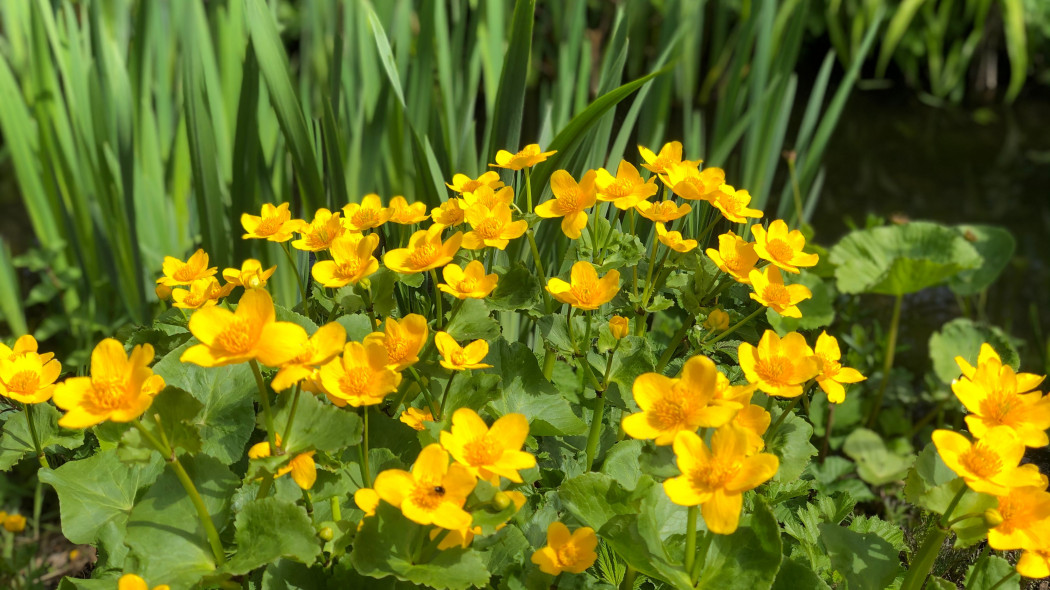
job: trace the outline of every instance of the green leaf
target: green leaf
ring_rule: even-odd
[[[955,228],[976,250],[982,256],[982,264],[976,268],[963,271],[949,280],[949,286],[956,294],[964,296],[977,294],[992,284],[1005,268],[1012,258],[1016,249],[1016,240],[1008,230],[994,226],[974,225],[960,225]]]
[[[856,462],[859,476],[867,483],[877,486],[903,479],[915,460],[915,455],[901,456],[889,450],[880,436],[873,431],[862,428],[855,430],[848,436],[843,444],[843,452]]]
[[[774,480],[784,482],[791,481],[799,477],[809,463],[811,457],[817,454],[817,450],[810,442],[813,432],[812,426],[805,420],[793,413],[782,422],[768,444],[767,452],[775,453],[780,458],[780,465]]]
[[[500,75],[499,85],[497,90],[487,157],[489,162],[495,162],[495,154],[497,150],[506,149],[513,153],[518,150],[525,99],[525,89],[529,74],[529,62],[531,51],[535,4],[535,0],[516,0],[510,28],[510,36]]]
[[[635,489],[643,473],[640,458],[644,451],[644,441],[638,440],[623,440],[613,445],[606,454],[600,472],[609,476],[625,489],[631,491]]]
[[[180,362],[179,358],[186,349],[199,342],[194,339],[166,355],[154,367],[155,373],[163,377],[167,385],[181,389],[189,393],[204,406],[194,420],[202,442],[201,451],[216,458],[225,463],[232,464],[243,457],[245,447],[254,427],[254,399],[257,392],[253,374],[247,364],[210,368]]]
[[[262,590],[328,590],[330,575],[321,565],[311,567],[291,560],[281,559],[269,564],[265,569],[262,580]]]
[[[611,369],[611,382],[617,384],[623,396],[630,396],[635,379],[643,373],[655,371],[656,359],[648,339],[632,336],[628,336],[620,341],[620,345],[615,355]]]
[[[851,590],[882,590],[888,588],[901,570],[898,552],[892,545],[874,533],[858,533],[834,524],[824,523],[818,525],[823,543],[831,559],[832,567],[843,576]]]
[[[958,586],[954,583],[939,577],[930,577],[926,587],[930,590],[957,590]]]
[[[611,476],[592,472],[565,481],[558,489],[559,498],[567,510],[583,523],[598,531],[612,518],[618,515],[637,514],[642,500],[656,484],[649,476],[642,476],[634,490],[628,490]]]
[[[804,588],[816,590],[824,590],[830,587],[807,565],[802,564],[786,557],[782,562],[771,590],[795,590],[799,588]]]
[[[509,311],[531,309],[540,301],[541,289],[539,282],[529,269],[525,267],[522,263],[518,262],[509,270],[500,276],[496,288],[487,300],[489,308],[496,310]]]
[[[216,571],[217,566],[196,509],[173,469],[167,469],[154,483],[140,501],[136,503],[128,521],[126,542],[130,550],[129,559],[138,559],[138,569],[133,570],[146,579],[163,581],[174,586],[188,586],[194,584],[203,577]],[[216,528],[221,532],[228,520],[230,499],[239,482],[232,472],[216,458],[202,455],[181,457],[180,461],[202,498]]]
[[[705,562],[697,588],[749,590],[759,588],[770,588],[774,582],[781,563],[782,545],[780,527],[769,508],[761,499],[756,499],[752,513],[741,518],[740,527],[731,535],[715,535]]]
[[[957,318],[941,326],[940,330],[932,334],[929,341],[929,353],[935,373],[944,382],[949,384],[961,375],[961,370],[955,360],[955,356],[960,356],[972,365],[976,366],[981,344],[988,343],[999,354],[1004,364],[1012,366],[1016,370],[1020,363],[1020,358],[1008,335],[995,326],[979,324],[967,318]]]
[[[525,415],[529,422],[531,436],[561,436],[581,434],[587,431],[587,425],[579,418],[563,395],[549,382],[545,380],[533,352],[520,342],[509,343],[500,337],[495,347],[491,349],[487,361],[494,366],[487,372],[502,376],[503,385],[500,397],[490,403],[489,407],[499,415],[517,412]]]
[[[666,548],[661,542],[651,523],[644,522],[640,516],[635,514],[621,514],[613,517],[598,531],[598,535],[608,544],[610,548],[628,564],[646,576],[667,582],[672,586],[681,590],[687,590],[692,588],[689,577],[682,571],[682,567],[668,556]],[[662,494],[662,490],[656,489]]]
[[[280,501],[276,496],[250,502],[241,508],[235,519],[237,553],[224,568],[232,574],[245,574],[261,566],[281,558],[291,558],[310,566],[321,552],[320,541],[315,532],[311,521],[305,509],[292,503]]]
[[[802,318],[791,318],[782,316],[771,308],[767,310],[766,317],[772,327],[781,336],[793,331],[806,330],[815,330],[830,325],[835,319],[834,301],[836,296],[835,286],[831,281],[827,281],[812,273],[803,273],[799,275],[784,274],[785,282],[789,284],[803,284],[812,291],[812,298],[805,300],[798,304]]]
[[[968,572],[965,585],[965,590],[990,590],[994,588],[998,590],[1016,590],[1020,588],[1021,577],[1006,559],[995,555],[986,555],[977,560]],[[1001,584],[1000,581],[1009,576],[1007,580]]]
[[[0,471],[7,471],[27,454],[35,454],[35,449],[29,429],[25,411],[3,413],[2,432],[0,436]],[[42,403],[31,405],[30,412],[39,437],[41,446],[44,451],[58,447],[69,449],[79,448],[83,443],[83,431],[67,430],[56,425],[62,414],[51,404]]]
[[[354,567],[359,574],[376,578],[394,576],[399,580],[440,589],[459,590],[474,586],[481,587],[488,583],[490,576],[478,551],[469,548],[465,550],[454,548],[438,552],[426,563],[418,563],[414,555],[416,546],[423,541],[422,537],[430,527],[423,527],[405,519],[400,510],[386,503],[381,503],[373,517],[365,518],[355,540],[350,558]]]
[[[444,329],[459,342],[463,343],[479,339],[492,341],[499,336],[500,330],[498,322],[491,318],[488,307],[484,300],[470,299],[463,301],[462,307],[450,323]]]
[[[835,274],[839,291],[846,293],[875,293],[893,295],[913,293],[942,282],[956,275],[961,271],[980,267],[982,260],[976,249],[953,229],[930,222],[913,222],[902,225],[887,226],[851,232],[831,249],[830,261],[837,266]]]
[[[151,405],[142,421],[143,426],[160,439],[159,429],[156,421],[152,416],[159,415],[165,436],[173,449],[179,448],[189,453],[197,453],[201,447],[201,439],[195,426],[195,418],[203,408],[203,405],[184,390],[169,386],[158,394]],[[136,428],[128,431],[138,433]]]
[[[363,425],[360,416],[350,409],[345,409],[323,402],[323,398],[301,391],[291,432],[282,443],[287,454],[295,454],[309,450],[328,451],[334,452],[359,444],[361,440]],[[290,412],[293,398],[292,392],[287,392],[279,398],[274,415],[275,426],[284,434]]]

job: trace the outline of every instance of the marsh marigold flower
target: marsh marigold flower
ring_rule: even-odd
[[[299,221],[299,226],[297,230],[303,237],[292,242],[293,247],[300,250],[315,252],[329,249],[336,238],[343,234],[346,230],[342,224],[339,211],[334,213],[325,208],[321,208],[316,211],[314,218],[311,222]]]
[[[739,283],[750,284],[750,273],[759,259],[753,244],[746,241],[730,231],[718,237],[719,249],[707,248],[706,253],[721,271],[726,273]]]
[[[715,191],[712,201],[712,204],[720,211],[727,220],[737,223],[746,223],[749,218],[761,218],[764,213],[760,210],[752,209],[748,207],[752,197],[747,190],[736,190],[732,186],[724,184]]]
[[[597,199],[604,202],[612,202],[617,209],[626,210],[636,206],[640,202],[646,200],[656,194],[658,188],[653,179],[648,182],[642,179],[636,167],[625,160],[621,160],[615,177],[605,169],[599,169],[596,174],[595,183],[597,190]]]
[[[1026,548],[1018,560],[1016,566],[1017,572],[1022,576],[1035,579],[1044,578],[1050,576],[1050,533],[1043,533],[1040,538],[1040,542]]]
[[[465,222],[465,218],[464,201],[459,198],[452,198],[431,210],[431,216],[435,226],[448,227],[458,226]]]
[[[425,409],[421,410],[413,407],[407,407],[402,413],[399,418],[401,422],[409,426],[415,430],[420,431],[425,429],[423,422],[434,422],[434,417],[429,409]]]
[[[641,216],[655,222],[667,223],[683,217],[689,213],[692,209],[691,205],[685,203],[679,206],[673,201],[663,201],[657,202],[641,201],[634,207]]]
[[[18,338],[12,349],[0,341],[0,361],[5,359],[14,360],[18,356],[29,352],[38,353],[39,344],[33,336],[27,334]],[[39,353],[42,362],[47,362],[54,358],[54,354],[49,352]]]
[[[402,379],[401,374],[389,368],[387,349],[380,343],[374,340],[363,343],[350,342],[345,345],[341,358],[335,358],[320,369],[320,378],[327,397],[336,405],[341,407],[348,404],[354,407],[369,406],[381,403],[385,396],[396,391]]]
[[[316,262],[311,269],[311,276],[324,287],[338,288],[357,283],[376,272],[379,266],[378,260],[373,254],[379,243],[379,236],[373,233],[367,235],[348,233],[340,236],[333,241],[329,251],[333,260],[324,260]]]
[[[784,317],[801,318],[802,316],[797,304],[812,297],[812,293],[806,286],[798,284],[786,285],[783,280],[783,276],[777,267],[770,265],[761,270],[750,270],[749,279],[754,291],[749,295],[752,299],[776,312]]]
[[[55,382],[61,373],[61,363],[57,360],[50,357],[54,355],[43,356],[35,352],[24,352],[20,354],[0,355],[0,395],[25,404],[34,404],[48,401],[52,396],[56,388]]]
[[[784,397],[797,397],[803,393],[802,384],[819,374],[819,363],[802,335],[796,332],[789,333],[782,340],[773,330],[766,330],[757,347],[745,342],[740,344],[738,350],[739,364],[749,382],[770,395]]]
[[[461,464],[476,477],[487,481],[498,487],[500,475],[516,483],[523,483],[518,471],[536,466],[535,457],[530,453],[521,450],[528,435],[529,425],[525,416],[518,413],[509,413],[496,420],[490,429],[475,411],[469,408],[459,408],[452,416],[451,432],[441,431],[440,444]]]
[[[477,205],[469,207],[465,213],[466,219],[473,229],[463,236],[462,247],[472,250],[477,250],[487,247],[493,247],[501,250],[505,249],[510,240],[521,237],[528,228],[528,222],[524,220],[513,221],[510,205],[500,204],[493,208]]]
[[[709,313],[703,324],[704,328],[711,332],[725,331],[729,326],[729,317],[728,313],[720,309],[712,309]]]
[[[301,344],[297,355],[281,365],[280,369],[271,382],[271,386],[275,391],[280,392],[307,378],[314,376],[319,368],[334,359],[344,348],[346,341],[346,332],[344,327],[336,322],[331,322],[318,328],[316,332]]]
[[[608,323],[609,329],[611,334],[616,340],[620,340],[629,335],[629,320],[625,317],[617,315],[611,317]]]
[[[129,422],[141,416],[152,403],[153,399],[165,386],[164,378],[154,374],[149,365],[154,357],[154,349],[148,344],[135,346],[129,357],[125,352],[122,344],[114,339],[108,338],[101,341],[92,351],[90,377],[70,377],[56,387],[53,398],[56,406],[67,411],[57,423],[62,427],[72,429],[83,429],[106,421]]]
[[[499,173],[495,171],[487,171],[474,180],[464,174],[453,174],[452,184],[446,183],[447,186],[454,191],[461,194],[475,192],[480,186],[487,186],[493,190],[498,190],[504,186]]]
[[[668,231],[664,223],[657,223],[656,228],[659,241],[670,249],[680,253],[686,253],[696,248],[698,244],[697,240],[691,239],[684,239],[681,233],[677,231]]]
[[[476,340],[463,347],[458,344],[453,337],[446,332],[436,332],[435,337],[435,343],[442,356],[440,364],[447,369],[454,371],[460,371],[468,369],[479,369],[490,368],[493,366],[481,362],[487,356],[489,349],[488,343],[483,340]]]
[[[366,517],[373,516],[380,503],[381,499],[373,488],[361,488],[354,492],[354,503],[364,512]]]
[[[742,494],[769,480],[776,472],[779,466],[779,459],[774,454],[764,453],[748,455],[748,444],[746,434],[738,429],[730,426],[717,429],[713,435],[710,449],[696,433],[691,431],[680,431],[674,441],[674,449],[681,476],[666,480],[663,485],[666,493],[673,503],[683,506],[701,506],[701,512],[709,531],[718,534],[732,534],[738,527],[742,504]]]
[[[233,268],[226,268],[222,273],[224,279],[230,284],[248,289],[264,288],[268,280],[275,271],[276,265],[264,270],[261,263],[257,260],[253,259],[247,259],[242,264],[241,269]]]
[[[750,393],[744,407],[739,411],[730,423],[732,427],[738,429],[744,433],[746,441],[746,454],[750,455],[761,450],[765,447],[764,436],[771,424],[771,414],[760,405],[750,404]]]
[[[785,271],[796,274],[800,274],[799,267],[811,267],[816,265],[818,261],[818,254],[804,254],[805,238],[799,230],[789,230],[785,221],[779,219],[773,221],[767,230],[759,225],[752,226],[751,230],[756,240],[754,248],[759,257],[770,262]]]
[[[247,291],[241,298],[235,312],[219,307],[210,307],[198,310],[189,319],[189,330],[201,342],[184,351],[179,360],[207,367],[221,366],[246,362],[255,359],[267,366],[277,367],[295,357],[308,337],[304,329],[295,323],[276,321],[275,311],[270,294],[266,290],[257,289]]]
[[[137,575],[128,573],[130,574],[124,574],[118,581],[118,590],[150,590],[148,585],[144,579]],[[169,590],[169,586],[166,584],[163,584],[153,587],[153,590]]]
[[[195,280],[188,289],[178,288],[173,289],[171,295],[174,307],[185,309],[199,309],[216,305],[220,299],[229,295],[236,286],[230,283],[222,287],[214,276]]]
[[[486,185],[480,186],[473,192],[464,193],[461,201],[465,212],[471,208],[482,207],[494,210],[504,207],[510,208],[514,201],[514,193],[513,188],[509,186],[494,190]]]
[[[296,455],[286,464],[280,467],[274,475],[275,479],[291,472],[292,478],[301,489],[306,490],[312,489],[317,477],[316,466],[314,459],[315,451],[310,451]],[[250,459],[255,459],[271,457],[269,441],[262,441],[250,447],[247,454]],[[282,443],[280,434],[275,434],[276,444],[279,448]]]
[[[815,354],[820,362],[820,372],[816,377],[817,383],[827,396],[830,403],[842,403],[845,398],[845,389],[843,384],[849,384],[867,380],[857,369],[840,366],[841,353],[838,342],[834,337],[829,335],[824,330],[818,338],[814,350]]]
[[[8,514],[3,520],[3,528],[7,531],[13,533],[19,533],[25,531],[26,519],[23,515],[17,514]]]
[[[599,279],[596,269],[589,261],[578,261],[573,265],[570,275],[570,283],[556,277],[549,280],[546,289],[556,300],[581,310],[593,310],[612,300],[619,291],[619,274],[618,270],[612,270]]]
[[[498,150],[495,157],[496,163],[489,166],[518,170],[531,167],[546,160],[550,156],[557,152],[555,151],[543,152],[538,144],[528,144],[518,152],[513,154],[505,150]]]
[[[596,549],[598,540],[594,530],[589,527],[581,527],[570,533],[568,527],[562,523],[555,521],[550,524],[547,530],[547,545],[533,553],[530,561],[538,566],[542,572],[551,575],[557,575],[567,571],[576,574],[581,573],[590,567],[597,559]]]
[[[185,262],[170,256],[165,256],[162,268],[164,276],[156,280],[156,283],[171,287],[190,285],[193,281],[215,275],[218,271],[217,267],[208,267],[209,257],[203,249],[199,249]]]
[[[372,332],[364,338],[365,343],[375,342],[383,345],[387,353],[387,363],[390,368],[396,371],[401,371],[415,364],[419,360],[418,356],[427,341],[429,332],[426,318],[419,314],[409,314],[399,321],[393,318],[387,318],[384,322],[384,332]]]
[[[466,467],[457,463],[449,464],[449,454],[439,444],[435,443],[423,448],[409,472],[397,469],[383,471],[376,477],[374,488],[379,497],[393,506],[400,508],[405,517],[414,522],[424,525],[433,525],[452,530],[461,530],[470,526],[474,518],[462,508],[476,484],[476,480]]]
[[[686,200],[701,200],[712,201],[717,190],[724,184],[725,174],[722,169],[712,167],[699,170],[694,162],[684,161],[676,164],[671,164],[661,178],[665,183],[675,194]]]
[[[247,233],[243,234],[243,239],[263,239],[276,242],[285,242],[293,238],[293,232],[298,230],[301,222],[297,220],[292,220],[289,209],[289,203],[282,203],[277,206],[267,203],[262,205],[260,217],[244,213],[240,218],[242,226]]]
[[[412,274],[422,272],[441,267],[451,262],[454,256],[459,249],[463,238],[462,232],[458,232],[450,236],[448,240],[443,242],[441,238],[442,226],[434,225],[428,229],[415,232],[411,237],[407,248],[394,249],[386,253],[383,260],[384,264],[393,271],[403,274]]]
[[[670,165],[682,162],[683,148],[681,142],[673,141],[663,145],[658,154],[643,146],[639,145],[637,147],[641,156],[645,162],[642,166],[648,170],[656,174],[665,174]]]
[[[1024,453],[1025,446],[1012,429],[1006,426],[999,426],[989,430],[984,437],[972,443],[964,435],[948,430],[935,430],[932,439],[944,463],[965,481],[973,491],[999,496],[1006,496],[1011,488],[1030,486],[1047,487],[1046,479],[1035,464],[1019,465]]]
[[[496,287],[498,280],[498,275],[494,273],[486,275],[484,266],[480,261],[475,260],[468,263],[464,269],[457,264],[451,263],[443,267],[442,272],[445,283],[437,286],[440,290],[459,299],[483,299],[489,296]]]
[[[1010,365],[1005,365],[987,342],[982,345],[977,367],[973,369],[962,357],[955,358],[964,374],[952,383],[952,390],[969,412],[965,419],[971,433],[980,439],[992,428],[1002,425],[1012,428],[1027,447],[1042,447],[1050,443],[1045,430],[1050,427],[1050,398],[1029,390],[1037,386],[1042,381],[1042,377],[1030,374],[1017,374]]]
[[[390,199],[389,206],[390,216],[389,221],[403,225],[410,225],[419,223],[428,217],[425,203],[421,202],[417,202],[409,204],[403,196],[395,196]]]
[[[579,239],[583,228],[588,224],[588,215],[586,211],[596,203],[595,180],[596,176],[593,170],[587,171],[578,184],[566,170],[558,170],[552,174],[550,182],[554,197],[535,207],[535,213],[544,218],[553,218],[562,217],[561,228],[564,234],[571,239]]]
[[[1041,486],[1011,488],[1007,495],[997,497],[998,503],[997,508],[987,511],[998,524],[988,531],[988,543],[995,550],[1013,550],[1039,543],[1039,533],[1045,531],[1050,533],[1050,494]]]
[[[394,213],[393,209],[383,207],[380,197],[375,193],[363,196],[360,203],[353,203],[346,205],[342,208],[343,216],[343,227],[352,232],[363,232],[380,226],[389,221]],[[407,207],[404,197],[394,197],[399,199]],[[425,213],[425,204],[422,209]]]

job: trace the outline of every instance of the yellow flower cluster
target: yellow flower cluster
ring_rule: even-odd
[[[748,382],[769,395],[789,398],[793,398],[803,394],[804,384],[813,378],[827,396],[830,403],[842,403],[845,398],[844,384],[856,383],[867,379],[856,370],[841,366],[841,351],[836,339],[824,332],[818,337],[814,348],[810,348],[801,334],[793,331],[781,338],[773,330],[766,330],[757,347],[746,342],[740,344],[738,350],[738,360]]]
[[[1033,464],[1020,464],[1026,447],[1036,448],[1048,446],[1047,430],[1050,426],[1050,398],[1035,390],[1044,381],[1044,376],[1017,372],[1003,361],[990,345],[986,343],[981,346],[976,368],[961,357],[955,358],[962,374],[952,385],[953,392],[969,412],[965,419],[974,440],[950,430],[938,430],[933,433],[933,442],[946,465],[962,478],[971,490],[996,497],[997,505],[983,516],[991,527],[988,533],[988,545],[997,550],[1024,550],[1016,566],[1021,575],[1031,578],[1042,578],[1050,575],[1050,495],[1047,477]]]
[[[25,516],[18,514],[10,514],[4,511],[0,511],[0,524],[6,532],[13,533],[19,533],[24,531],[26,526],[26,520]]]

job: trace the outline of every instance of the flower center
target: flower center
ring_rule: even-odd
[[[998,511],[1004,521],[996,528],[1001,532],[1009,534],[1015,527],[1015,525],[1023,523],[1029,519],[1031,511],[1030,506],[1022,502],[1015,501],[1011,496],[1003,496],[999,498],[999,504]]]
[[[98,407],[102,409],[109,410],[119,407],[126,392],[125,384],[123,379],[109,378],[111,379],[98,379],[92,378],[92,389],[93,393],[91,401]]]
[[[409,262],[411,266],[417,269],[421,269],[431,264],[438,254],[438,249],[432,243],[427,242],[415,249],[409,257]]]
[[[187,282],[192,281],[197,275],[197,269],[190,266],[187,263],[180,268],[171,276],[178,281]]]
[[[407,339],[388,335],[385,337],[384,341],[387,351],[389,360],[393,362],[399,362],[407,356],[409,344]]]
[[[833,378],[841,371],[841,365],[839,361],[831,359],[824,355],[817,355],[821,362],[821,375],[823,379]]]
[[[339,381],[340,389],[346,394],[359,396],[365,391],[372,377],[372,371],[366,367],[357,367],[348,371]]]
[[[575,544],[571,542],[567,542],[557,549],[556,554],[559,565],[564,568],[574,565],[578,559],[578,550]]]
[[[733,272],[737,272],[743,267],[742,261],[739,256],[733,255],[727,255],[723,257],[723,261],[727,269]]]
[[[764,288],[762,292],[763,297],[772,307],[786,307],[791,305],[789,292],[783,284],[771,283]]]
[[[209,298],[210,292],[207,290],[202,291],[196,290],[191,290],[188,295],[184,298],[183,303],[188,306],[196,308],[202,305]]]
[[[571,213],[579,210],[578,199],[578,188],[573,188],[563,195],[559,196],[558,203],[559,207],[563,213]]]
[[[439,484],[442,482],[435,482],[424,480],[418,482],[412,492],[411,497],[412,502],[424,510],[429,511],[433,511],[444,501],[445,491],[444,487]]]
[[[503,227],[503,223],[499,219],[492,217],[487,217],[474,231],[484,239],[498,239]]]
[[[709,463],[699,467],[690,472],[689,481],[692,487],[700,493],[707,493],[724,488],[728,481],[732,479],[740,469],[740,462],[734,461],[727,464],[717,460],[713,460]]]
[[[586,304],[591,302],[594,298],[598,290],[596,283],[588,281],[580,284],[573,284],[571,287],[571,291],[580,303]]]
[[[8,381],[7,388],[12,391],[24,394],[34,392],[39,388],[39,373],[31,370],[25,370],[17,373]]]
[[[766,249],[770,256],[776,260],[785,263],[790,262],[794,254],[792,247],[783,240],[779,239],[770,240],[766,245]]]
[[[650,169],[655,173],[662,174],[666,172],[666,168],[673,162],[669,157],[665,156],[659,156],[649,165]]]
[[[356,227],[363,229],[367,229],[373,227],[378,224],[379,217],[378,210],[371,208],[360,208],[353,216],[351,220]]]
[[[964,467],[979,478],[983,479],[987,479],[999,473],[1002,469],[1002,459],[993,450],[986,448],[979,440],[966,452],[960,456],[960,461]]]
[[[255,235],[266,236],[272,235],[279,231],[283,225],[283,223],[281,219],[277,217],[264,217],[256,229]]]
[[[477,280],[473,278],[466,278],[459,282],[458,286],[458,290],[463,293],[469,293],[474,291],[477,287]]]
[[[234,318],[226,328],[217,336],[216,341],[219,346],[230,353],[235,354],[243,354],[249,351],[254,343],[252,335],[252,326],[249,320],[242,318]]]
[[[1011,412],[1019,406],[1020,399],[1014,394],[999,391],[991,392],[980,404],[980,412],[982,417],[1000,424],[1006,424],[1010,416]]]
[[[360,269],[360,260],[356,258],[352,258],[338,264],[336,268],[336,274],[343,279],[349,279],[355,277],[358,273]]]
[[[470,441],[464,447],[464,455],[467,463],[475,467],[495,464],[502,454],[502,450],[496,443],[487,436],[481,436]]]
[[[677,430],[686,424],[686,411],[680,400],[666,397],[655,403],[647,413],[650,425],[659,430],[666,431]]]
[[[761,380],[775,386],[785,386],[789,384],[793,366],[790,359],[783,356],[777,355],[767,359],[761,359],[756,363],[755,370]]]
[[[315,352],[314,343],[308,340],[301,345],[300,353],[293,359],[292,363],[297,364],[309,364],[313,357]]]
[[[461,189],[461,193],[473,192],[483,185],[477,180],[470,180],[464,184]]]
[[[453,352],[450,359],[453,365],[460,366],[467,364],[467,359],[464,352],[462,350],[458,350]]]

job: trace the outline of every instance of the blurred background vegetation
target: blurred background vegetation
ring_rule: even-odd
[[[251,257],[278,264],[281,255],[274,244],[240,240],[239,216],[267,202],[291,201],[295,214],[309,219],[319,206],[338,207],[371,192],[438,204],[453,173],[482,173],[496,150],[537,142],[560,153],[532,179],[540,189],[552,170],[614,167],[620,159],[638,160],[635,145],[681,140],[689,156],[726,169],[734,185],[748,188],[768,214],[814,224],[819,242],[830,244],[847,229],[846,217],[863,226],[866,214],[1004,223],[1020,237],[1016,272],[980,311],[1002,314],[994,320],[1045,343],[1035,294],[1050,287],[1045,248],[1050,127],[1050,4],[1041,0],[517,0],[221,0],[29,0],[0,2],[0,225],[0,338],[31,332],[75,367],[97,339],[149,321],[158,307],[151,287],[164,255],[184,256],[203,246],[221,269]],[[279,300],[291,307],[299,298],[291,271],[282,267],[273,286]],[[786,153],[791,155],[803,202],[796,208]],[[540,240],[549,263],[560,262],[553,240]]]

